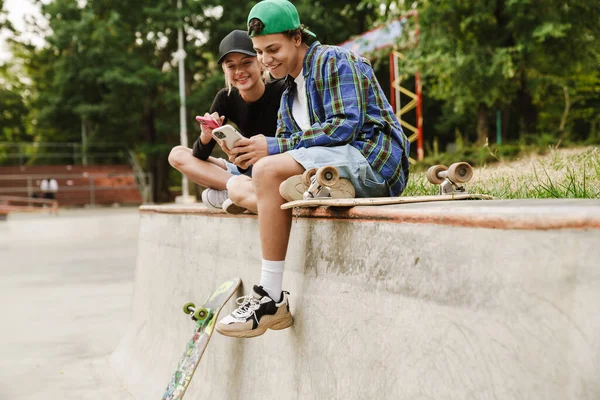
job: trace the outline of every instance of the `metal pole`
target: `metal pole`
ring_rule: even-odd
[[[90,185],[89,183],[90,195],[90,205],[91,207],[95,207],[95,192],[94,175],[92,174],[89,175],[89,179]]]
[[[184,49],[183,30],[183,23],[178,29],[178,50],[176,54],[176,59],[178,60],[179,80],[180,108],[180,144],[184,147],[188,147],[187,133],[186,114],[185,78],[185,63],[186,53]],[[182,203],[190,203],[196,201],[189,194],[189,189],[188,180],[186,176],[182,174],[182,195],[177,198],[175,202]],[[182,10],[182,0],[178,0],[177,5],[178,10]]]
[[[497,132],[496,139],[496,143],[499,145],[503,144],[502,143],[502,129],[501,116],[501,112],[498,108],[496,115],[496,134]]]
[[[424,157],[423,140],[423,127],[422,104],[422,86],[420,74],[417,70],[415,77],[415,82],[417,98],[417,106],[416,111],[418,135],[417,138],[417,157],[418,161],[422,161]],[[415,39],[418,44],[420,29],[418,19],[418,11],[414,9],[415,29]]]
[[[81,122],[81,133],[82,135],[81,140],[82,144],[81,142],[82,150],[81,148],[82,160],[82,165],[87,166],[87,134],[86,125],[84,120],[82,117]]]
[[[394,57],[393,49],[390,53],[389,57],[390,87],[390,99],[392,108],[395,114],[397,113],[396,104],[395,87],[394,83],[395,79],[394,60],[395,56]]]
[[[33,193],[32,180],[31,176],[28,176],[27,179],[27,191],[28,197],[30,200],[33,196]],[[32,205],[31,201],[27,204],[31,207]]]
[[[399,61],[399,57],[394,53],[393,59],[394,79],[396,81],[395,88],[395,102],[396,108],[394,111],[400,121],[401,117],[399,112],[402,108],[401,98],[400,94],[400,90],[398,90],[400,86],[400,78]]]
[[[422,88],[420,76],[420,72],[416,72],[415,77],[417,100],[416,118],[417,116],[417,130],[418,134],[417,139],[417,157],[418,161],[423,161],[424,156],[423,141],[423,128],[422,105]]]

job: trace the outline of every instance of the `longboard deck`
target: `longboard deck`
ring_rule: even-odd
[[[176,371],[173,373],[162,399],[169,400],[182,399],[187,389],[211,337],[213,333],[213,329],[221,310],[237,290],[241,284],[241,278],[236,278],[225,282],[218,287],[200,307],[212,310],[212,315],[206,323],[202,324],[197,322],[192,339],[187,343],[183,354],[178,363]]]
[[[395,197],[363,198],[348,198],[336,199],[328,198],[301,200],[291,201],[282,205],[280,209],[288,209],[298,207],[343,207],[387,205],[417,203],[427,202],[446,201],[471,200],[492,200],[493,196],[481,194],[454,194],[450,195],[413,196]]]

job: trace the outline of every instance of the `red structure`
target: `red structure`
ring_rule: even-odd
[[[398,39],[403,33],[409,19],[412,18],[414,22],[414,29],[408,35],[410,39],[403,48],[416,45],[419,36],[418,13],[415,9],[399,18],[380,27],[375,28],[341,44],[340,46],[366,57],[372,56],[381,50],[391,48],[390,56],[390,102],[403,127],[410,132],[409,137],[410,143],[417,141],[417,160],[422,160],[424,156],[423,145],[422,88],[419,71],[415,75],[415,93],[401,86],[401,82],[408,77],[400,73],[400,61],[405,58],[398,47]],[[416,113],[416,127],[410,124],[401,117],[414,109]],[[412,99],[402,107],[401,99],[401,93]]]

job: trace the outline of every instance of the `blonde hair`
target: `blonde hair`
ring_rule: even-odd
[[[271,80],[271,77],[268,71],[268,70],[265,69],[261,74],[261,78],[263,82],[265,84]],[[227,79],[227,75],[225,74],[224,78],[225,82],[225,86],[227,90],[227,94],[230,95],[232,90],[233,86],[229,80]],[[223,69],[225,68],[223,65]]]

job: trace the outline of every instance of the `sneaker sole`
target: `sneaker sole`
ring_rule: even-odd
[[[239,214],[244,213],[247,209],[236,205],[234,204],[233,204],[226,208],[224,208],[224,211],[229,214]]]
[[[282,330],[287,328],[293,325],[294,321],[293,316],[289,314],[284,318],[266,321],[263,325],[259,325],[256,329],[244,331],[224,331],[216,327],[216,331],[225,336],[240,338],[250,338],[262,335],[269,329],[276,330]]]
[[[246,211],[247,209],[243,207],[241,207],[235,204],[229,199],[225,201],[223,205],[223,209],[226,213],[231,214],[240,214]]]

